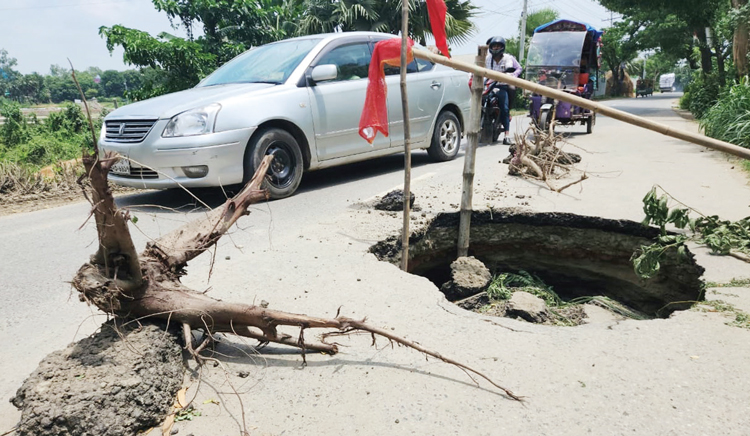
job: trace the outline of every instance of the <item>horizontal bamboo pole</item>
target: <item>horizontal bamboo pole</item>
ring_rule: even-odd
[[[750,160],[750,150],[736,145],[705,136],[681,130],[675,129],[660,123],[603,105],[599,103],[506,74],[484,68],[468,63],[447,58],[443,56],[434,54],[428,51],[414,48],[413,52],[415,57],[444,65],[459,70],[476,74],[534,92],[538,94],[574,104],[612,118],[660,133],[664,135],[679,139]]]

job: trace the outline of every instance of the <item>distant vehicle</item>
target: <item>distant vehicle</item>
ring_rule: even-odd
[[[659,83],[659,88],[661,92],[674,92],[676,89],[674,85],[675,83],[675,73],[670,73],[668,74],[664,74],[660,76]]]
[[[590,100],[599,80],[600,54],[602,32],[585,23],[568,20],[556,20],[536,28],[529,46],[525,79]],[[596,121],[596,112],[585,108],[537,94],[532,94],[530,98],[529,113],[533,124],[545,131],[556,124],[567,125],[581,124],[586,126],[586,133],[591,134]]]
[[[359,134],[359,123],[365,100],[368,71],[375,42],[396,36],[373,32],[344,32],[289,39],[253,48],[224,65],[191,89],[123,106],[106,116],[99,140],[100,150],[116,152],[124,157],[112,166],[108,178],[115,184],[140,188],[209,187],[248,182],[265,155],[275,155],[265,185],[273,199],[291,196],[299,185],[304,172],[403,152],[403,123],[398,68],[386,68],[387,100],[390,137],[378,135],[371,146]],[[470,93],[466,86],[466,73],[417,59],[407,66],[407,78],[412,149],[426,149],[435,161],[453,160],[458,153],[463,129],[469,114]]]

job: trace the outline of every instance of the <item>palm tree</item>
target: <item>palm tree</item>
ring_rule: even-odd
[[[401,28],[401,0],[300,0],[304,12],[298,28],[298,34],[303,35],[335,31],[364,30],[398,34]],[[468,0],[446,0],[447,11],[446,18],[446,33],[450,43],[459,43],[467,41],[475,31],[475,26],[471,20],[477,13],[477,8]],[[410,37],[424,46],[427,38],[431,34],[426,4],[425,0],[409,0],[410,16]]]

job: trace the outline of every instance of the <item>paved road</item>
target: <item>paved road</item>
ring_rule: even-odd
[[[309,367],[300,372],[298,354],[274,347],[257,359],[238,359],[236,365],[252,371],[249,380],[233,380],[241,387],[250,422],[262,434],[497,434],[500,428],[512,434],[743,434],[749,423],[750,383],[744,375],[750,354],[749,333],[725,326],[720,314],[685,313],[672,319],[564,329],[529,325],[513,320],[487,320],[451,307],[428,280],[410,276],[365,254],[367,247],[389,234],[397,234],[402,218],[368,211],[361,203],[402,184],[402,155],[308,174],[295,197],[254,207],[235,232],[220,244],[213,276],[208,278],[210,256],[202,256],[190,265],[186,283],[197,289],[212,288],[211,295],[233,301],[269,300],[274,308],[319,315],[333,315],[340,305],[349,316],[369,316],[376,324],[391,326],[410,337],[487,370],[509,387],[531,399],[527,408],[517,406],[488,391],[476,389],[457,371],[404,350],[369,349],[368,339],[354,339],[340,357],[308,356]],[[507,176],[507,168],[497,162],[507,155],[507,146],[485,146],[478,149],[475,206],[516,206],[638,220],[642,218],[640,199],[657,182],[680,199],[702,210],[732,218],[745,217],[750,200],[746,176],[721,154],[600,117],[591,136],[580,126],[560,129],[570,134],[568,150],[584,155],[580,166],[592,178],[558,195],[535,183]],[[43,356],[93,331],[104,319],[80,303],[66,282],[94,249],[96,238],[91,222],[79,230],[87,215],[87,205],[79,203],[50,210],[0,217],[0,337],[4,346],[0,355],[0,431],[13,426],[19,415],[6,400]],[[140,218],[133,235],[138,246],[202,212],[184,192],[162,191],[121,197],[118,202]],[[413,187],[424,212],[413,215],[415,225],[440,211],[458,210],[463,159],[432,165],[423,151],[414,154]],[[179,431],[198,435],[237,434],[237,405],[217,375],[213,391],[201,392],[202,398],[222,397],[222,408],[203,407],[203,416]],[[610,101],[606,104],[683,128],[697,129],[670,110],[676,95],[657,95],[644,99]],[[700,255],[710,281],[750,275],[744,264]],[[223,199],[220,191],[202,191],[199,197],[213,207]],[[736,290],[738,304],[750,305],[745,290]]]

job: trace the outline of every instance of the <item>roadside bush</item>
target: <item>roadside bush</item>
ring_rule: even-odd
[[[79,105],[71,103],[67,103],[64,107],[62,111],[50,113],[46,121],[49,131],[54,133],[55,132],[68,131],[74,133],[80,133],[87,122],[84,113]]]
[[[73,159],[81,156],[81,147],[86,141],[82,134],[75,135],[53,134],[42,134],[33,136],[28,140],[7,151],[2,157],[7,161],[32,166],[43,166],[53,164],[60,161]]]
[[[725,141],[745,147],[750,149],[750,84],[746,77],[738,83],[732,86],[722,93],[716,104],[707,109],[700,123],[707,135]]]
[[[721,92],[721,88],[717,74],[707,74],[697,71],[694,75],[693,79],[686,88],[683,96],[680,101],[680,107],[689,111],[698,119],[702,118],[706,113],[717,101]]]
[[[20,106],[14,102],[10,102],[2,105],[0,109],[0,114],[6,119],[0,131],[2,134],[2,140],[7,148],[12,148],[26,141],[29,137],[29,133]]]

